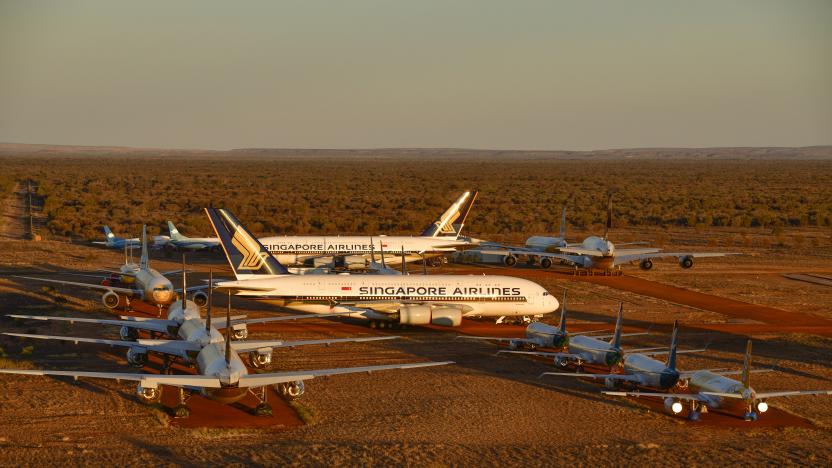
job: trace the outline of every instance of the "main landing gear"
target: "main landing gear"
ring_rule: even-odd
[[[403,329],[407,326],[396,322],[384,320],[369,320],[369,327],[373,329]]]
[[[190,416],[191,412],[187,405],[187,401],[190,397],[190,394],[187,394],[184,388],[179,387],[179,404],[172,409],[173,417],[176,418],[186,418]]]
[[[260,390],[259,395],[254,394],[259,398],[259,402],[255,408],[254,407],[253,414],[256,416],[271,416],[273,412],[271,405],[269,405],[267,401],[268,393],[267,387],[263,386]]]

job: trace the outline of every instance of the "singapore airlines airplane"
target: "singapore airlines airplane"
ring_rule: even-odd
[[[466,219],[478,195],[477,191],[464,193],[433,223],[418,236],[279,236],[259,238],[259,241],[283,264],[291,266],[331,267],[342,266],[348,269],[364,269],[368,266],[369,257],[373,251],[378,252],[386,251],[398,254],[404,253],[406,262],[428,259],[435,265],[441,262],[441,256],[454,251],[461,247],[477,244],[475,239],[465,238],[460,235]],[[401,263],[401,256],[397,255],[388,260],[389,265]]]
[[[207,208],[206,212],[218,237],[237,280],[218,283],[218,288],[232,291],[238,296],[264,301],[290,309],[313,313],[353,312],[347,316],[369,319],[371,327],[435,324],[449,326],[459,326],[463,317],[480,316],[524,316],[551,313],[558,309],[558,301],[539,285],[524,279],[504,276],[420,275],[293,275],[226,209]]]

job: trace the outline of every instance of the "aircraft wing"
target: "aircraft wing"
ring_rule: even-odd
[[[364,337],[310,340],[291,341],[273,340],[256,340],[232,341],[231,346],[234,351],[240,353],[249,352],[267,348],[278,348],[293,347],[309,345],[327,345],[339,343],[354,342],[364,342],[386,340],[401,338],[397,336],[375,336],[373,337]]]
[[[443,307],[451,307],[459,309],[464,314],[474,309],[472,307],[463,303],[456,304],[438,303],[431,301],[420,301],[408,300],[394,301],[381,300],[377,301],[366,301],[344,302],[338,302],[336,306],[344,307],[348,309],[353,308],[362,310],[353,310],[353,313],[360,312],[364,310],[371,310],[375,312],[388,314],[397,313],[401,306],[410,304],[425,305],[439,305]]]
[[[481,340],[486,341],[510,342],[525,343],[535,343],[534,341],[527,338],[494,337],[482,336],[476,336],[458,335],[457,338],[460,339]]]
[[[544,357],[555,357],[560,358],[575,359],[581,357],[580,355],[570,353],[556,352],[527,351],[519,351],[503,350],[499,350],[497,354],[507,353],[508,354],[517,354],[534,355]]]
[[[306,370],[290,372],[257,374],[251,374],[240,377],[239,386],[244,388],[249,387],[259,387],[281,383],[292,382],[300,380],[308,380],[317,377],[346,374],[355,373],[372,372],[399,369],[410,369],[443,365],[453,364],[453,361],[444,361],[440,362],[429,362],[383,365],[361,367],[339,368],[315,370]]]
[[[692,252],[668,252],[646,253],[627,253],[627,249],[622,251],[617,251],[614,263],[615,266],[622,264],[648,259],[673,257],[678,258],[688,256],[696,258],[722,257],[732,255],[740,255],[740,253],[703,252],[696,253]]]
[[[680,378],[686,379],[691,377],[698,372],[707,371],[715,374],[722,375],[737,375],[742,374],[743,370],[731,369],[697,369],[699,370],[683,371],[680,372]],[[753,369],[748,372],[753,373],[761,373],[772,372],[774,369]]]
[[[600,374],[578,373],[543,372],[545,373],[540,374],[538,378],[546,376],[574,377],[600,379],[608,379],[631,382],[639,382],[640,380],[637,376],[625,374]]]
[[[705,401],[699,393],[670,393],[648,392],[641,392],[637,391],[633,392],[619,391],[605,391],[601,392],[607,395],[618,396],[628,396],[639,397],[643,396],[652,397],[664,398],[668,397],[676,399],[686,400]]]
[[[98,372],[43,370],[0,369],[0,373],[10,374],[48,376],[46,375],[72,377],[76,379],[81,378],[94,378],[114,380],[138,381],[142,387],[149,388],[155,388],[159,385],[166,385],[182,387],[220,388],[220,380],[212,376],[196,375],[178,375],[156,374],[124,373]]]
[[[755,396],[758,399],[763,399],[779,397],[818,395],[832,395],[832,390],[815,390],[813,391],[784,391],[776,392],[756,393]],[[736,393],[708,392],[703,390],[702,394],[716,396],[725,398],[744,399],[743,395]]]
[[[663,349],[661,350],[643,351],[639,353],[647,356],[651,356],[665,354],[667,354],[671,351],[668,349]],[[677,354],[696,353],[703,352],[707,351],[707,348],[702,348],[700,349],[677,350]],[[627,352],[633,353],[637,351],[631,350]]]
[[[165,333],[169,333],[169,327],[177,327],[179,324],[173,321],[160,319],[151,319],[139,321],[135,320],[120,320],[98,319],[48,316],[42,316],[22,315],[8,314],[7,316],[12,318],[37,320],[46,321],[66,321],[72,323],[78,322],[81,323],[90,323],[119,326],[125,326],[142,330],[153,331]]]
[[[139,339],[135,341],[129,341],[75,337],[44,335],[9,333],[3,333],[4,335],[35,339],[44,339],[64,341],[70,341],[76,343],[90,343],[139,349],[149,351],[179,356],[183,356],[187,351],[197,352],[202,349],[198,344],[186,341],[180,340]]]
[[[623,333],[622,332],[621,337],[637,336],[642,336],[649,335],[649,332],[634,332],[632,333]],[[601,340],[606,339],[612,338],[615,334],[606,334],[602,335],[593,335],[592,338],[601,339]]]
[[[236,320],[236,322],[232,316],[232,325],[243,324],[247,325],[296,320],[317,318],[348,315],[355,312],[349,311],[344,312],[337,312],[322,314],[306,314],[282,316],[258,318],[240,320]],[[225,328],[225,323],[215,325],[215,328],[221,329]]]
[[[126,295],[131,297],[142,294],[141,290],[129,288],[125,288],[95,284],[49,279],[23,276],[17,276],[17,278],[46,282],[54,283],[58,284],[76,286],[99,290],[110,291]]]

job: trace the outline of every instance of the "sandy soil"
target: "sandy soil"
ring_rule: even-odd
[[[799,398],[776,400],[760,424],[746,423],[734,412],[706,414],[699,424],[666,414],[655,401],[607,398],[595,382],[536,378],[553,367],[544,359],[495,356],[495,345],[456,339],[457,333],[508,336],[522,333],[522,327],[470,320],[459,330],[432,327],[381,332],[350,321],[316,319],[252,329],[252,338],[299,338],[395,333],[403,338],[388,342],[283,350],[275,355],[278,370],[452,359],[457,365],[417,370],[342,376],[310,381],[304,396],[285,419],[302,418],[306,425],[273,424],[262,427],[205,428],[171,421],[163,410],[138,403],[129,384],[88,380],[4,376],[0,380],[0,464],[172,464],[429,465],[493,464],[528,465],[620,465],[623,458],[630,464],[668,465],[789,464],[829,465],[832,460],[832,398]],[[778,370],[753,376],[757,390],[832,388],[832,340],[826,334],[828,316],[817,313],[831,304],[823,286],[778,279],[782,273],[829,269],[828,260],[780,256],[776,274],[761,257],[747,259],[734,275],[731,262],[703,262],[687,273],[668,263],[650,272],[630,271],[622,278],[576,278],[562,273],[525,268],[501,269],[451,265],[441,270],[456,273],[506,273],[533,278],[558,295],[563,287],[570,288],[570,324],[575,330],[611,327],[618,301],[624,301],[628,330],[652,329],[650,336],[628,338],[626,346],[666,346],[670,324],[677,318],[682,324],[682,347],[710,344],[708,352],[681,356],[680,368],[740,367],[746,338],[754,338],[755,365]],[[106,316],[96,294],[64,288],[54,290],[8,276],[13,273],[77,270],[90,274],[96,268],[118,264],[122,254],[92,247],[54,242],[3,241],[0,248],[9,253],[0,258],[0,312]],[[38,367],[125,371],[122,351],[86,345],[33,343],[0,336],[0,348],[16,363]],[[117,337],[117,330],[84,325],[32,323],[2,319],[0,329],[8,331]],[[784,283],[804,290],[796,300],[821,302],[812,311],[785,305],[781,296]],[[207,404],[193,420],[241,421],[247,416],[241,407],[230,417]],[[225,270],[218,258],[194,254],[192,265],[203,276],[209,266]],[[258,304],[235,300],[235,311],[254,316],[273,312]],[[161,270],[176,269],[177,263],[160,256],[153,265]],[[738,297],[735,291],[753,285],[754,297]]]

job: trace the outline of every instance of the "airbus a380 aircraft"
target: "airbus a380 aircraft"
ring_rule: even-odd
[[[218,283],[218,288],[232,291],[239,296],[267,302],[295,310],[314,313],[352,312],[349,316],[369,319],[371,326],[435,324],[449,326],[458,326],[464,316],[521,316],[551,313],[558,308],[558,301],[539,285],[525,279],[503,276],[417,275],[292,275],[228,210],[207,208],[206,212],[216,232],[237,280]]]
[[[366,269],[370,253],[385,251],[398,254],[404,252],[406,261],[414,261],[426,258],[436,259],[440,256],[457,250],[458,248],[476,244],[478,240],[460,237],[466,219],[478,195],[477,191],[463,193],[434,223],[429,226],[418,236],[276,236],[259,238],[260,243],[281,263],[289,266],[298,265],[318,267],[331,266],[334,258],[348,269]],[[391,256],[387,264],[397,264],[401,262],[401,256]]]

